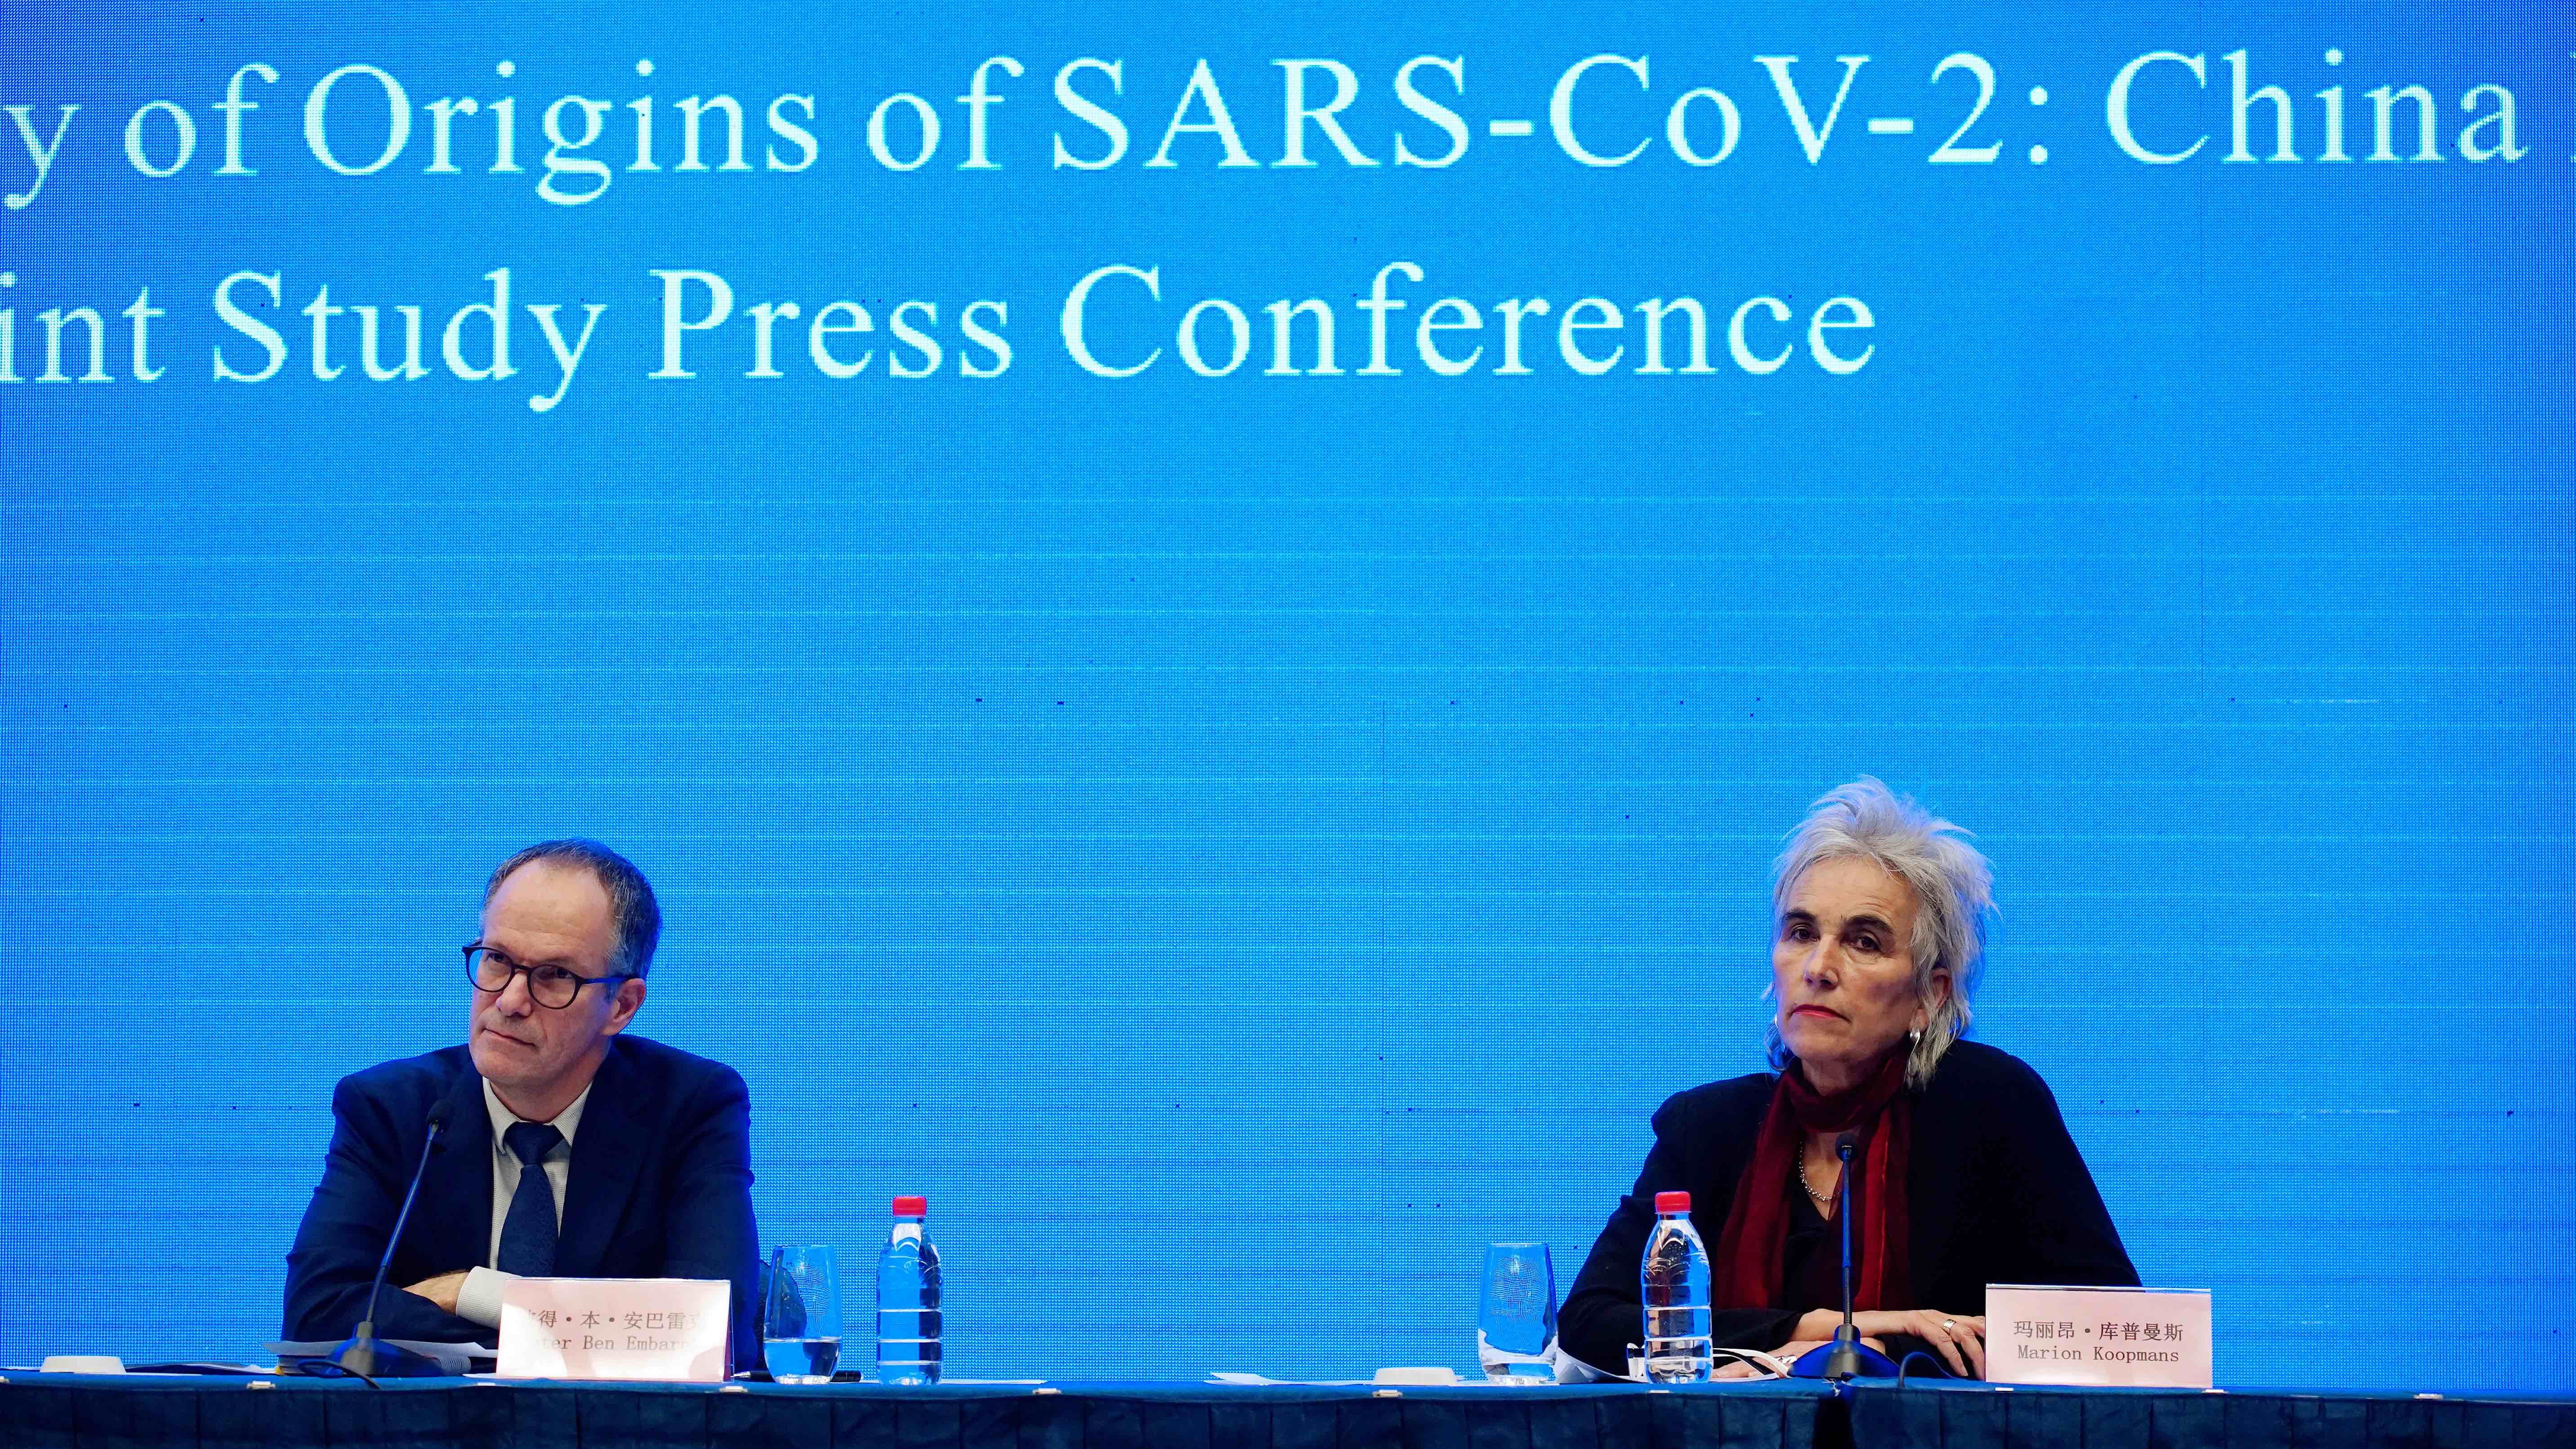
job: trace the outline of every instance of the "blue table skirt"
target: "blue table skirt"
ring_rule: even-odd
[[[1144,1384],[1066,1384],[1041,1393],[1024,1386],[871,1387],[703,1386],[395,1381],[378,1390],[360,1383],[144,1376],[111,1378],[18,1374],[0,1388],[0,1449],[232,1449],[236,1446],[467,1446],[522,1449],[1140,1449],[1794,1449],[1811,1444],[1976,1449],[2180,1449],[2184,1446],[2576,1449],[2576,1403],[2116,1390],[1999,1389],[1962,1385],[1854,1388],[1844,1399],[1815,1384],[1735,1384],[1663,1391],[1623,1385],[1521,1389],[1406,1387],[1389,1397],[1371,1389]]]
[[[2338,1449],[2343,1446],[2401,1449],[2576,1449],[2576,1402],[2260,1393],[2032,1388],[2002,1391],[1983,1385],[1911,1382],[1904,1388],[1855,1386],[1849,1401],[1851,1438],[1855,1445],[1987,1446],[2082,1446],[2086,1449],[2159,1449],[2206,1445],[2237,1449]]]
[[[1816,1385],[1738,1385],[1655,1392],[1631,1386],[1524,1389],[1406,1387],[1388,1398],[1369,1388],[1243,1387],[1190,1384],[1066,1384],[1041,1394],[1026,1386],[744,1386],[727,1392],[708,1386],[388,1381],[380,1391],[362,1383],[137,1376],[116,1378],[16,1375],[0,1392],[0,1445],[8,1449],[233,1449],[237,1446],[491,1446],[495,1449],[1218,1449],[1592,1449],[1596,1445],[1667,1449],[1800,1449],[1814,1443],[1831,1396]]]

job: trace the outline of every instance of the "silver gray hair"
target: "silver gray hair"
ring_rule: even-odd
[[[1967,1032],[1972,1019],[1971,1001],[1980,980],[1989,919],[1994,915],[1991,866],[1967,840],[1968,832],[1922,808],[1912,797],[1899,797],[1875,777],[1865,776],[1822,795],[1790,835],[1773,869],[1774,920],[1778,920],[1797,881],[1812,866],[1831,859],[1866,859],[1907,883],[1919,906],[1909,943],[1918,1001],[1931,998],[1935,973],[1948,972],[1949,991],[1909,1050],[1906,1085],[1918,1090],[1928,1084],[1943,1053]],[[1774,1020],[1767,1036],[1773,1067],[1785,1068],[1790,1057]]]
[[[597,840],[575,837],[542,842],[520,850],[501,863],[488,878],[484,899],[486,906],[514,871],[537,860],[590,871],[608,896],[619,942],[612,966],[641,980],[647,977],[663,922],[656,897],[648,881],[631,861]]]

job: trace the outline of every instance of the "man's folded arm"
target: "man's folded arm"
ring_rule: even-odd
[[[338,1340],[352,1335],[365,1315],[365,1298],[382,1256],[414,1164],[388,1162],[381,1148],[400,1140],[383,1107],[344,1079],[333,1094],[334,1132],[323,1175],[306,1210],[289,1256],[283,1329],[287,1339],[305,1341]],[[451,1343],[488,1338],[491,1330],[454,1315],[390,1280],[377,1300],[375,1336]]]
[[[732,1282],[733,1335],[739,1368],[753,1366],[758,1345],[753,1329],[754,1298],[759,1270],[758,1238],[750,1191],[748,1092],[742,1078],[732,1068],[719,1066],[716,1075],[695,1095],[675,1125],[673,1191],[666,1218],[666,1270],[672,1277]]]

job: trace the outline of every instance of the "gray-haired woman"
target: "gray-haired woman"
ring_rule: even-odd
[[[2027,1065],[1996,1049],[1964,1040],[1992,905],[1990,868],[1957,828],[1867,777],[1824,795],[1792,834],[1775,870],[1771,1071],[1710,1084],[1672,1096],[1653,1117],[1656,1140],[1637,1181],[1597,1240],[1559,1319],[1563,1350],[1598,1369],[1620,1372],[1641,1335],[1638,1270],[1658,1191],[1689,1191],[1694,1222],[1711,1247],[1715,1344],[1795,1356],[1829,1340],[1841,1317],[1839,1134],[1859,1131],[1850,1200],[1856,1328],[1872,1345],[1897,1354],[1928,1347],[1960,1375],[1982,1375],[1986,1284],[2137,1285],[2138,1277],[2047,1087]]]

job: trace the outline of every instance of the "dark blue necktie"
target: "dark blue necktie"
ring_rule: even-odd
[[[519,1181],[503,1224],[496,1267],[502,1272],[523,1276],[549,1277],[554,1273],[558,1222],[553,1191],[542,1165],[546,1155],[565,1139],[553,1125],[519,1122],[507,1129],[504,1143],[521,1164]]]

